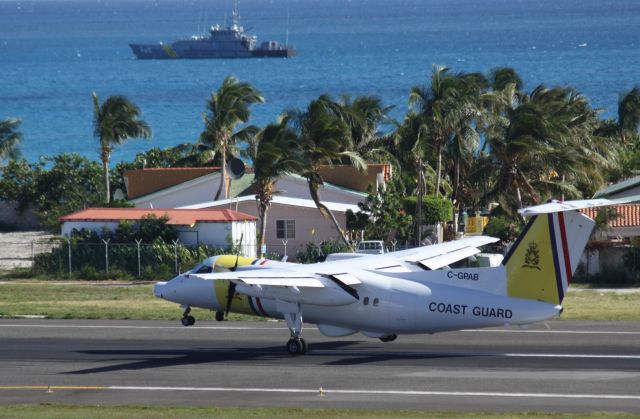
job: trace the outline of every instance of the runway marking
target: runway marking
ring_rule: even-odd
[[[560,393],[488,392],[464,391],[437,391],[403,390],[333,389],[313,389],[291,388],[243,388],[221,387],[171,387],[149,386],[0,386],[0,390],[89,390],[142,391],[161,391],[204,392],[269,393],[310,394],[321,394],[364,395],[429,396],[476,397],[532,398],[581,399],[589,399],[640,400],[640,395],[620,394],[564,394]]]
[[[73,325],[39,324],[35,325],[31,324],[0,324],[0,328],[50,328],[81,329],[163,329],[190,330],[287,330],[286,326],[278,327],[235,326],[195,326],[191,327],[177,326],[148,326],[104,325]],[[640,331],[586,331],[564,330],[515,330],[493,329],[463,329],[459,332],[472,333],[530,333],[553,334],[591,334],[614,335],[640,335]],[[305,327],[305,330],[318,330],[316,327]]]
[[[591,331],[555,330],[519,330],[497,329],[461,329],[460,332],[483,333],[534,333],[557,334],[601,334],[624,335],[640,335],[640,331]]]
[[[413,357],[425,357],[440,356],[444,354],[454,357],[511,357],[534,358],[565,358],[588,359],[625,359],[640,360],[640,355],[615,355],[593,354],[558,354],[536,353],[503,353],[481,352],[412,352],[387,352],[349,351],[313,349],[311,353],[315,355],[334,356],[369,356],[373,357],[382,355],[389,356],[397,356],[398,358]]]
[[[196,327],[174,326],[132,326],[110,325],[30,325],[8,324],[0,324],[0,327],[19,328],[49,328],[80,329],[164,329],[195,330],[287,330],[287,327],[260,327],[238,326],[200,326]],[[318,329],[304,327],[307,329],[316,330]]]

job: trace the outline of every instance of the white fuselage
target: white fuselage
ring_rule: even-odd
[[[305,323],[317,324],[322,332],[330,336],[342,336],[358,332],[374,337],[396,334],[430,333],[471,328],[527,324],[552,318],[560,313],[561,307],[548,303],[505,296],[501,286],[494,285],[490,292],[485,290],[487,285],[504,283],[502,270],[494,268],[468,270],[397,273],[392,277],[360,269],[352,273],[363,281],[354,287],[357,291],[359,299],[349,297],[340,305],[301,303],[301,311]],[[181,275],[166,283],[159,283],[155,289],[156,296],[187,306],[201,307],[218,311],[225,309],[226,301],[221,301],[214,288],[214,281]],[[250,302],[259,314],[275,318],[283,318],[277,299],[249,295]],[[327,290],[318,289],[319,295]]]

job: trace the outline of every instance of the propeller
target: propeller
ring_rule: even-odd
[[[236,288],[236,283],[229,281],[228,291],[227,296],[227,301],[225,317],[229,314],[231,307]],[[243,240],[243,235],[242,233],[240,240],[236,253],[236,259],[234,267],[230,268],[231,273],[237,271],[239,260],[239,255]]]

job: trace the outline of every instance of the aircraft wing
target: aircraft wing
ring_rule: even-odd
[[[261,269],[191,275],[189,276],[206,280],[226,280],[235,284],[235,291],[252,297],[269,298],[294,303],[306,303],[319,305],[334,306],[349,304],[359,299],[358,293],[352,286],[361,282],[354,276],[344,272],[329,275],[312,273],[296,269],[274,269]]]

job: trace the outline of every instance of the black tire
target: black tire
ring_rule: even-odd
[[[223,321],[225,317],[223,311],[216,311],[215,316],[216,321]]]
[[[296,339],[292,338],[287,342],[286,347],[289,354],[294,355],[298,355],[303,353],[302,351],[303,349],[303,345],[300,339]]]
[[[191,324],[189,322],[188,316],[186,316],[181,319],[181,321],[182,325],[186,327],[191,326]]]
[[[397,339],[397,334],[393,334],[382,337],[379,337],[380,341],[387,343],[387,342],[391,342]]]
[[[307,342],[302,338],[300,338],[300,342],[302,346],[302,350],[301,354],[305,354],[307,353],[309,348]]]

